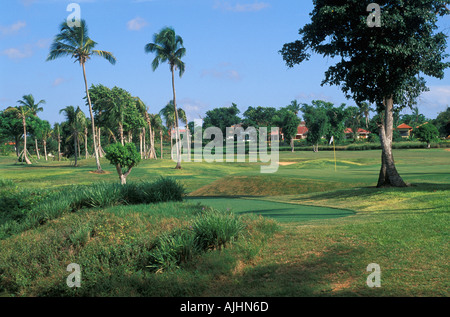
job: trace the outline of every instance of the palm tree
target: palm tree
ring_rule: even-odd
[[[153,128],[152,136],[151,136],[153,144],[154,144],[155,136],[155,130],[157,129],[159,130],[160,138],[160,158],[163,159],[163,126],[161,116],[158,114],[150,114],[150,118],[151,124]],[[153,149],[155,158],[157,158],[155,149]]]
[[[71,133],[67,140],[73,138],[74,144],[74,149],[75,161],[74,166],[77,167],[78,157],[78,147],[80,134],[83,127],[83,123],[86,119],[84,114],[78,106],[76,109],[72,106],[68,106],[60,110],[60,113],[64,113],[66,117],[69,128]]]
[[[374,111],[373,110],[369,105],[368,103],[364,102],[360,103],[359,102],[358,107],[359,107],[361,112],[364,116],[365,117],[366,129],[368,129],[370,120],[369,114],[370,116],[370,111]]]
[[[33,114],[33,110],[23,105],[24,106],[19,106],[15,108],[14,107],[10,107],[5,110],[5,112],[12,112],[16,113],[17,118],[22,120],[23,129],[24,141],[24,149],[22,155],[24,160],[25,160],[26,164],[32,164],[27,155],[27,137],[26,122],[26,118]],[[21,154],[19,154],[19,160],[21,155]]]
[[[41,104],[45,104],[46,102],[45,100],[41,100],[37,103],[35,103],[35,100],[32,94],[27,94],[29,95],[24,95],[21,100],[16,101],[23,106],[27,107],[31,110],[31,114],[37,117],[37,113],[43,111],[43,108],[38,106]],[[36,136],[35,139],[35,144],[36,152],[38,160],[40,160],[40,155],[38,147],[37,138]]]
[[[160,63],[168,62],[172,76],[173,104],[175,116],[175,121],[176,137],[179,141],[178,114],[176,104],[176,98],[174,74],[175,70],[179,70],[179,75],[181,78],[185,70],[185,64],[180,59],[186,54],[186,50],[183,46],[183,39],[175,33],[174,28],[167,27],[162,29],[159,33],[154,34],[153,43],[148,43],[145,47],[145,53],[155,53],[156,55],[152,63],[153,72],[157,69]],[[181,169],[181,146],[180,142],[177,142],[177,162],[176,169]]]
[[[175,110],[176,108],[174,107],[173,100],[172,100],[159,112],[160,116],[164,118],[166,122],[166,126],[169,132],[171,143],[171,150],[172,148],[172,136],[173,130],[175,130],[179,132],[178,128],[177,119],[179,118],[183,121],[186,116],[185,112],[182,108],[177,109],[177,114],[175,114]],[[176,132],[177,154],[178,156],[178,149],[180,137]],[[171,158],[173,158],[172,155],[172,150],[171,153]]]
[[[42,132],[42,136],[44,151],[44,156],[46,161],[48,161],[47,148],[47,140],[52,136],[53,132],[53,131],[50,126],[50,124],[47,124],[44,128]]]
[[[53,134],[55,138],[56,137],[58,145],[58,161],[62,160],[61,159],[61,126],[59,123],[55,123],[52,132],[53,130]]]
[[[116,59],[111,52],[93,49],[97,43],[88,37],[88,31],[85,20],[81,20],[79,28],[78,26],[69,27],[66,21],[61,24],[60,29],[60,33],[56,35],[54,41],[51,46],[47,61],[54,60],[60,57],[69,56],[79,63],[82,68],[86,94],[88,102],[91,121],[94,147],[94,155],[96,160],[97,170],[96,172],[100,173],[103,172],[100,163],[97,145],[95,137],[95,128],[93,112],[87,84],[85,65],[88,60],[93,56],[98,56],[102,57],[114,65],[116,61]]]

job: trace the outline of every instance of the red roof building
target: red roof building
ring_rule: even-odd
[[[360,139],[367,139],[369,135],[371,132],[368,131],[361,128],[360,127],[357,131],[357,138]],[[351,128],[347,128],[344,130],[344,134],[345,132],[347,138],[349,138],[351,133],[352,134],[353,134],[353,130]]]
[[[403,123],[398,126],[397,127],[396,129],[400,134],[402,138],[409,138],[413,129],[412,127],[404,123]]]

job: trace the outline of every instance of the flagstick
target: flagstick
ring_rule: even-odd
[[[336,160],[336,155],[335,146],[334,137],[333,139],[333,144],[334,152],[335,166],[335,173],[337,171]]]

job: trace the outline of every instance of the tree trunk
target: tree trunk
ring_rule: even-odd
[[[169,134],[170,138],[170,146],[171,160],[173,160],[173,153],[172,148],[173,150],[173,146],[172,131],[173,133],[172,128],[170,128],[171,130]]]
[[[74,167],[75,167],[79,166],[77,164],[77,157],[78,159],[77,152],[77,136],[75,133],[74,138],[74,150],[75,160]]]
[[[15,149],[16,155],[19,159],[19,153],[20,155],[19,148],[19,137],[17,136],[13,137],[15,138]]]
[[[161,128],[160,131],[160,158],[163,159],[163,133]]]
[[[48,161],[47,151],[46,146],[47,145],[46,142],[47,144],[46,140],[43,140],[44,152],[44,156],[46,161]]]
[[[398,173],[395,166],[394,159],[392,152],[393,123],[393,100],[392,96],[385,98],[384,104],[385,108],[384,119],[382,119],[379,129],[380,129],[380,138],[382,149],[382,165],[380,171],[377,187],[386,187],[390,186],[397,187],[405,187],[407,186],[403,180]]]
[[[291,152],[294,153],[294,140],[295,139],[291,138],[290,143],[291,148]]]
[[[38,161],[39,159],[40,161],[40,155],[38,146],[37,142],[37,138],[35,138],[35,148]]]
[[[180,140],[179,129],[178,120],[179,120],[176,103],[175,80],[174,82],[174,69],[172,65],[171,69],[172,75],[173,99],[175,115],[175,119],[176,137],[177,157],[177,164],[175,168],[176,169],[181,169],[181,144]]]
[[[32,164],[27,155],[27,138],[26,123],[25,116],[22,120],[24,131],[24,151],[23,153],[26,164]]]
[[[58,135],[58,161],[62,160],[61,159],[61,153],[60,149],[61,145],[61,138],[59,132]]]
[[[121,123],[119,123],[119,131],[121,144],[124,145],[124,137],[123,128],[123,124]]]
[[[85,145],[85,157],[87,160],[89,156],[88,147],[88,130],[86,126],[85,129],[84,133]]]
[[[92,108],[92,106],[89,94],[87,81],[86,76],[85,65],[86,64],[82,63],[83,73],[87,98],[88,99],[89,109],[91,121],[92,132],[93,136],[94,152],[97,168],[96,172],[100,173],[104,172],[103,171],[100,164],[99,155],[97,145],[95,138],[95,129],[94,118]]]
[[[142,130],[139,135],[140,143],[140,155],[142,161],[143,158],[143,135]]]

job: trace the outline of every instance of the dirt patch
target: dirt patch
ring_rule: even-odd
[[[103,175],[112,174],[112,172],[106,171],[99,172],[97,171],[89,171],[89,173],[94,174]]]
[[[299,162],[279,162],[279,165],[284,166],[292,165],[297,163]]]

